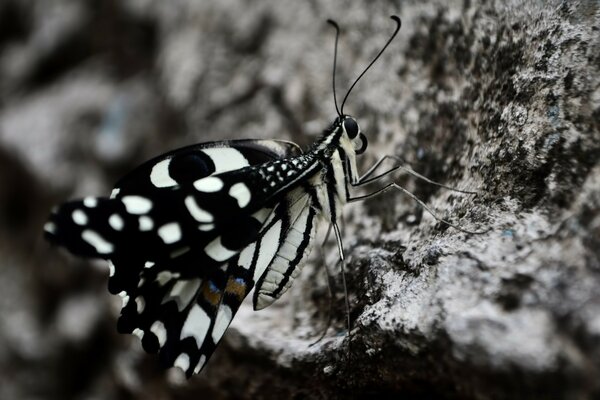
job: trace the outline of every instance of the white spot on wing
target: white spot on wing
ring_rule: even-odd
[[[153,229],[154,225],[152,218],[148,216],[141,216],[139,219],[139,229],[142,231],[149,231]]]
[[[137,336],[140,340],[143,339],[144,333],[145,332],[138,328],[135,328],[132,332],[133,335]]]
[[[115,267],[112,261],[110,260],[106,260],[108,261],[109,271],[109,275],[110,277],[114,276],[115,272]]]
[[[153,166],[150,176],[151,181],[154,186],[159,188],[168,187],[174,186],[178,184],[169,174],[169,165],[172,159],[168,158],[168,159],[163,160]]]
[[[199,230],[202,231],[210,231],[214,229],[215,226],[216,225],[208,223],[210,224],[200,224],[198,227]]]
[[[198,363],[195,368],[194,371],[195,374],[199,373],[200,371],[203,367],[206,361],[206,357],[205,355],[201,355],[201,356]]]
[[[108,220],[109,224],[113,229],[117,231],[121,231],[122,230],[124,226],[124,222],[122,218],[117,214],[112,214],[109,218]]]
[[[189,280],[180,280],[175,283],[171,289],[168,296],[163,299],[162,303],[165,303],[171,300],[175,300],[177,304],[179,311],[181,311],[192,301],[196,294],[199,288],[202,281],[199,279],[193,279]]]
[[[251,197],[251,193],[246,184],[240,182],[231,186],[229,193],[230,196],[236,199],[240,208],[243,208],[249,204]]]
[[[196,190],[204,192],[216,192],[222,189],[223,185],[223,181],[219,178],[211,176],[207,177],[196,180],[193,184]]]
[[[103,238],[96,232],[91,230],[84,230],[82,233],[82,239],[94,247],[99,254],[107,254],[113,252],[114,246]]]
[[[174,366],[179,368],[184,372],[188,371],[190,361],[189,356],[185,353],[181,353],[176,359],[174,363]]]
[[[212,335],[213,343],[217,343],[223,335],[230,323],[232,318],[232,311],[230,307],[224,304],[220,306],[220,307],[215,320],[215,324],[213,328]]]
[[[171,222],[160,227],[157,232],[159,236],[160,236],[164,243],[169,244],[174,243],[180,240],[182,234],[180,226],[177,222]]]
[[[85,225],[88,223],[88,219],[87,214],[83,211],[79,209],[75,209],[72,214],[72,218],[75,223],[79,225]]]
[[[156,281],[160,286],[162,286],[172,279],[176,279],[181,275],[178,273],[173,273],[169,271],[161,271],[161,272],[157,274]]]
[[[180,339],[182,340],[187,337],[192,337],[196,340],[197,348],[201,347],[208,331],[211,321],[207,313],[196,303],[191,309],[182,328]]]
[[[144,197],[140,196],[124,196],[121,200],[124,204],[128,213],[137,215],[142,214],[146,214],[151,210],[152,206],[152,202],[148,199]]]
[[[120,188],[114,188],[111,193],[110,198],[111,199],[117,198],[116,197],[120,192]]]
[[[210,148],[201,150],[211,158],[215,166],[215,174],[238,169],[248,166],[249,164],[246,158],[237,150],[233,148]]]
[[[52,222],[47,222],[44,226],[44,230],[47,232],[54,234],[56,230],[56,225]]]
[[[97,203],[97,198],[93,197],[86,197],[85,199],[84,197],[83,203],[85,207],[92,208],[96,207],[98,202]]]
[[[194,197],[190,195],[185,198],[184,202],[190,214],[196,221],[208,223],[213,222],[213,217],[210,213],[203,209],[199,207]]]
[[[144,311],[145,307],[145,303],[146,305],[144,298],[141,296],[139,296],[135,298],[135,299],[137,311],[138,314],[140,314]]]
[[[252,260],[254,255],[256,244],[257,243],[251,243],[251,244],[245,247],[240,254],[238,262],[239,266],[240,266],[245,269],[250,269]]]
[[[122,302],[122,308],[126,307],[128,303],[130,298],[126,291],[122,291],[118,294],[121,298]]]
[[[165,327],[162,321],[157,320],[151,325],[150,330],[157,338],[159,343],[159,347],[163,347],[166,342],[167,336],[167,332]]]
[[[233,256],[238,252],[225,248],[222,244],[220,235],[207,245],[204,250],[207,255],[216,261],[225,261]]]
[[[144,268],[150,268],[155,265],[155,263],[150,261],[146,261],[148,262],[145,262]]]
[[[274,257],[279,247],[279,239],[282,225],[282,221],[278,220],[264,235],[260,243],[260,248],[254,272],[254,280],[257,281],[261,276]]]

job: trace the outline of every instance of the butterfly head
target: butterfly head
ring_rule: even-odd
[[[344,115],[337,118],[335,124],[341,127],[344,136],[352,143],[355,154],[360,154],[364,153],[368,145],[368,142],[366,137],[362,132],[355,118],[347,115]]]

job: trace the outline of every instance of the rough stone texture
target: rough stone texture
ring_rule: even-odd
[[[250,3],[240,0],[214,2],[143,0],[102,1],[50,0],[41,1],[0,0],[0,370],[0,398],[94,399],[275,398],[360,398],[366,395],[479,399],[526,398],[600,398],[600,41],[600,4],[595,1],[568,2],[492,1],[364,2],[271,0]],[[179,145],[224,138],[273,137],[309,144],[334,116],[330,86],[333,34],[324,19],[335,17],[343,28],[339,56],[338,89],[341,94],[393,30],[392,13],[404,19],[400,36],[350,96],[346,110],[358,118],[371,143],[361,162],[365,168],[385,153],[400,156],[421,173],[446,185],[478,191],[477,197],[459,194],[400,175],[393,177],[443,217],[470,230],[486,230],[481,236],[463,233],[439,223],[408,198],[392,192],[366,203],[347,206],[345,238],[352,335],[346,333],[343,291],[333,242],[318,250],[289,294],[259,314],[244,305],[205,373],[186,382],[177,371],[159,371],[155,359],[143,353],[137,339],[115,334],[116,302],[106,291],[106,266],[76,259],[48,247],[40,238],[44,218],[53,204],[71,197],[106,193],[118,177],[145,159]],[[326,326],[330,304],[324,265],[329,266],[334,284],[331,325],[322,341],[310,347]]]

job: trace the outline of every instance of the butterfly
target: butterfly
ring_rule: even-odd
[[[256,310],[269,306],[287,291],[298,276],[312,248],[317,228],[323,221],[330,223],[337,240],[340,259],[345,259],[338,223],[344,204],[376,195],[390,188],[401,188],[393,183],[369,195],[352,197],[351,189],[371,182],[399,168],[399,166],[373,177],[375,171],[388,156],[381,159],[361,177],[358,172],[356,156],[365,152],[368,142],[356,119],[343,113],[345,101],[356,84],[387,48],[400,29],[400,18],[392,16],[396,24],[395,31],[374,59],[353,83],[338,109],[335,91],[335,76],[339,27],[329,20],[336,30],[333,76],[333,89],[337,117],[320,138],[305,152],[293,143],[281,140],[227,140],[193,145],[169,152],[144,163],[119,181],[109,197],[90,197],[60,205],[51,215],[44,228],[46,238],[52,243],[65,247],[75,255],[108,260],[110,271],[108,286],[110,292],[122,298],[122,308],[117,327],[119,332],[137,335],[147,353],[158,353],[160,364],[165,367],[177,366],[190,378],[205,366],[246,296],[254,288],[253,305]]]

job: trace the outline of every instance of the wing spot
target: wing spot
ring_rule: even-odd
[[[123,291],[119,293],[120,298],[121,296],[122,304],[122,308],[124,308],[126,307],[128,303],[130,298],[127,292]]]
[[[154,223],[151,217],[147,216],[141,216],[139,219],[139,227],[140,231],[149,231],[153,229],[154,225]]]
[[[200,224],[198,227],[199,230],[202,231],[210,231],[214,229],[215,227],[215,225],[213,224]]]
[[[181,334],[180,339],[182,340],[187,337],[192,337],[196,340],[197,348],[201,348],[211,323],[211,320],[207,313],[196,303],[191,309],[187,317],[181,330]]]
[[[243,168],[249,165],[248,160],[237,150],[233,148],[229,148],[213,148],[203,149],[202,151],[210,157],[215,167],[215,174]]]
[[[212,332],[212,338],[215,345],[220,340],[231,321],[233,316],[232,309],[228,306],[223,304],[219,308],[219,310],[216,317],[214,326]]]
[[[52,222],[47,222],[44,226],[44,230],[49,233],[54,234],[56,231],[56,225]]]
[[[158,320],[151,325],[150,330],[157,338],[160,347],[163,347],[166,342],[167,336],[167,332],[163,322]]]
[[[220,235],[212,241],[206,246],[204,250],[206,254],[214,260],[219,262],[228,260],[238,252],[225,248],[222,244]]]
[[[75,209],[72,214],[72,218],[75,223],[79,225],[86,225],[88,222],[88,218],[87,214],[83,211],[79,209]]]
[[[150,180],[153,185],[158,188],[171,187],[179,184],[169,175],[169,165],[172,159],[168,158],[159,162],[153,166],[150,175]]]
[[[166,283],[172,279],[176,279],[180,277],[180,273],[174,273],[170,271],[161,271],[161,272],[157,274],[156,281],[160,286],[164,286]]]
[[[145,307],[145,303],[146,304],[144,299],[142,296],[138,296],[135,300],[136,304],[137,313],[140,314],[144,311]]]
[[[150,268],[154,266],[155,264],[155,263],[150,261],[146,261],[144,265],[144,268]]]
[[[113,252],[114,246],[97,233],[91,230],[84,230],[82,233],[82,237],[84,241],[85,241],[89,244],[94,247],[99,254],[107,254]]]
[[[121,200],[125,206],[128,213],[138,215],[147,213],[151,210],[152,206],[152,201],[144,197],[140,196],[124,196]]]
[[[198,374],[203,367],[206,362],[206,357],[203,353],[200,358],[198,363],[195,368],[194,371],[195,374]]]
[[[194,182],[193,185],[196,189],[196,190],[209,193],[218,191],[222,189],[224,185],[222,180],[219,178],[211,176],[199,179]]]
[[[122,218],[117,214],[112,214],[109,218],[108,223],[109,221],[109,224],[113,229],[117,231],[121,231],[122,230],[124,226],[124,222]]]
[[[86,197],[85,199],[84,197],[83,203],[85,207],[92,208],[96,207],[98,203],[97,198],[93,197]]]
[[[144,335],[144,331],[138,328],[135,328],[132,332],[133,335],[137,336],[140,340],[143,339]]]
[[[249,204],[251,197],[251,193],[246,184],[239,182],[233,185],[232,185],[229,191],[229,195],[234,198],[238,203],[239,208],[243,208]]]
[[[175,222],[171,222],[164,225],[159,228],[157,232],[165,244],[171,244],[176,242],[180,240],[182,236],[181,229],[179,223]]]
[[[185,353],[181,353],[176,359],[174,363],[174,366],[180,368],[183,372],[187,372],[189,368],[190,360],[188,354]]]
[[[110,277],[114,276],[115,272],[115,268],[114,263],[110,260],[108,260],[109,270],[109,275]]]
[[[208,212],[200,207],[198,205],[194,197],[190,195],[185,198],[184,202],[190,214],[196,221],[201,222],[210,223],[214,221],[213,215]]]
[[[110,197],[110,199],[113,199],[117,197],[120,192],[120,188],[115,187],[112,191]]]

